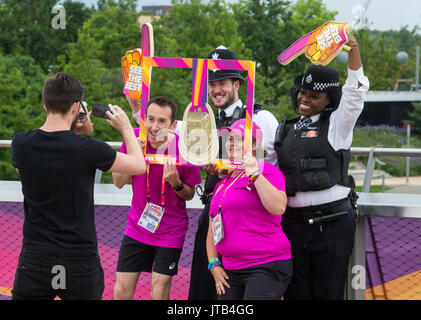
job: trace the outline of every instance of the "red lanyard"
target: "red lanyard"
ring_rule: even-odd
[[[222,213],[221,209],[222,205],[222,202],[228,190],[244,173],[244,171],[242,171],[242,172],[238,174],[236,178],[228,185],[223,194],[220,200],[218,208],[218,213]],[[221,184],[218,188],[215,193],[215,195],[219,192],[226,183],[227,181],[232,175],[234,171],[232,171],[222,180]]]

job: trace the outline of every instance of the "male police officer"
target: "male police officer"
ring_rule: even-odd
[[[219,179],[219,175],[208,174],[205,184],[204,192],[202,196],[202,201],[205,206],[199,218],[197,234],[196,233],[192,264],[189,294],[189,300],[209,300],[215,298],[215,287],[214,280],[207,268],[208,264],[206,250],[206,237],[208,229],[209,218],[208,218],[210,202],[213,190]],[[208,81],[209,81],[208,90],[209,95],[213,103],[218,109],[218,113],[216,116],[216,126],[218,129],[224,126],[229,126],[240,118],[244,118],[246,114],[245,110],[246,108],[239,97],[238,91],[244,80],[239,70],[209,70]],[[267,154],[264,161],[277,166],[277,157],[274,147],[275,134],[278,122],[272,113],[262,109],[261,105],[254,104],[253,120],[259,127],[263,129],[263,144]],[[238,60],[234,53],[223,46],[219,46],[208,55],[207,59]],[[222,153],[221,140],[220,141],[220,154]]]

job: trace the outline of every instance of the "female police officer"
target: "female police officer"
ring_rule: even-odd
[[[291,94],[294,107],[298,109],[301,117],[287,121],[278,127],[276,148],[280,169],[285,173],[288,204],[282,223],[285,232],[291,243],[293,263],[293,278],[285,295],[285,299],[343,299],[349,259],[352,251],[355,228],[355,211],[351,198],[352,192],[348,175],[353,129],[364,105],[363,94],[368,90],[369,82],[363,73],[361,58],[356,39],[349,33],[347,45],[351,47],[348,60],[348,77],[344,86],[339,85],[339,71],[329,66],[311,65],[304,75],[297,76]]]

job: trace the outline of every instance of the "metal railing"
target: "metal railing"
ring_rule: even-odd
[[[359,216],[357,220],[354,247],[353,253],[351,259],[347,294],[347,298],[353,300],[364,300],[366,295],[366,288],[353,288],[352,281],[352,266],[361,266],[363,270],[366,270],[366,229],[368,221],[367,217],[375,216],[380,217],[390,217],[421,218],[421,199],[419,195],[409,194],[397,194],[369,193],[375,165],[376,161],[376,157],[408,157],[421,156],[421,149],[397,148],[357,148],[351,148],[351,154],[354,156],[368,156],[368,160],[362,189],[358,200]]]

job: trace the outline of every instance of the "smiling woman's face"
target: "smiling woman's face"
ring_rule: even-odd
[[[306,89],[301,89],[298,94],[297,99],[299,113],[304,116],[312,116],[320,113],[324,110],[326,106],[330,104],[330,100],[326,92],[319,92]]]
[[[225,148],[230,160],[233,161],[241,161],[243,158],[245,153],[244,142],[244,137],[241,136],[236,134],[231,131],[229,135],[225,144]],[[256,141],[253,137],[252,142],[252,153],[255,157],[257,145]]]

